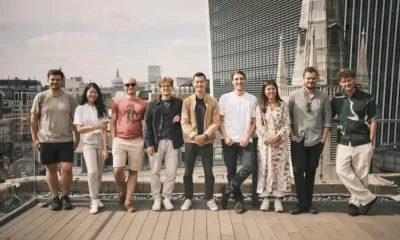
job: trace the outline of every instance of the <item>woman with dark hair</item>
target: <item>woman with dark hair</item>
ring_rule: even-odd
[[[77,127],[77,131],[81,134],[81,138],[83,143],[83,155],[87,166],[88,174],[88,183],[91,200],[90,213],[93,214],[97,213],[99,208],[104,206],[98,198],[99,191],[104,165],[104,161],[108,158],[107,133],[108,123],[110,120],[108,111],[103,101],[101,91],[96,83],[89,83],[84,90],[80,104],[76,109],[74,117],[74,123]]]
[[[274,204],[275,212],[283,212],[282,204],[280,200],[290,189],[290,166],[288,146],[289,146],[290,120],[287,104],[280,98],[276,82],[269,80],[264,83],[262,88],[260,101],[256,110],[256,132],[258,136],[258,178],[257,191],[264,199],[259,210],[266,211],[269,209],[269,203],[268,196],[273,194],[276,198]]]

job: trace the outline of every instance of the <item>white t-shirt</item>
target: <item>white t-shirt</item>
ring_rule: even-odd
[[[246,92],[241,96],[236,95],[234,91],[226,94],[222,95],[219,101],[219,107],[220,115],[224,116],[224,127],[227,134],[233,141],[237,142],[241,142],[247,135],[250,129],[251,123],[251,119],[256,117],[256,107],[258,102],[255,96]],[[252,141],[252,139],[249,140]]]
[[[80,105],[76,108],[74,118],[73,124],[78,125],[89,126],[93,126],[98,125],[104,121],[109,121],[108,117],[104,119],[99,119],[98,117],[98,113],[96,107],[92,107],[86,103],[87,104],[81,105]],[[101,129],[97,129],[97,130],[87,133],[81,133],[81,138],[83,142],[88,139],[94,134],[102,134],[103,131]]]

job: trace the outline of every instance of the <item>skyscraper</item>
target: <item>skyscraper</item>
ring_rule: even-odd
[[[148,83],[152,85],[157,83],[158,80],[161,79],[161,66],[154,65],[152,66],[148,66]]]

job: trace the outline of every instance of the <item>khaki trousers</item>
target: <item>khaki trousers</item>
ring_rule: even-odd
[[[98,198],[99,191],[102,178],[102,175],[104,167],[104,161],[102,157],[103,147],[101,136],[100,134],[96,134],[90,139],[91,141],[87,143],[85,141],[83,144],[83,150],[82,148],[84,158],[86,163],[88,174],[88,183],[90,195],[91,198]]]
[[[172,140],[168,139],[164,139],[159,141],[158,151],[153,153],[153,156],[149,156],[149,161],[151,169],[151,192],[154,198],[160,198],[161,184],[160,173],[162,165],[163,160],[165,161],[166,175],[164,182],[162,193],[164,198],[171,198],[174,187],[177,170],[178,167],[179,149],[174,149]]]
[[[373,145],[370,143],[362,145],[356,146],[348,146],[340,144],[337,145],[336,168],[337,173],[343,183],[348,190],[351,194],[349,201],[350,204],[354,204],[356,206],[365,205],[375,199],[375,195],[371,193],[368,189],[368,178],[370,166],[371,159],[373,154]]]

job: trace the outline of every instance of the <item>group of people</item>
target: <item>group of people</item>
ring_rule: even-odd
[[[242,70],[234,71],[231,76],[234,91],[221,96],[219,101],[206,93],[206,76],[200,71],[193,76],[194,94],[182,100],[173,96],[173,80],[168,77],[161,78],[158,83],[161,94],[158,98],[148,103],[137,96],[137,81],[133,78],[127,79],[124,84],[126,95],[114,101],[110,117],[97,84],[91,83],[85,87],[79,107],[74,97],[60,88],[65,75],[59,70],[50,70],[47,76],[50,89],[35,96],[32,109],[31,126],[32,139],[40,154],[40,162],[46,166],[46,179],[53,197],[49,205],[51,210],[72,209],[68,195],[72,180],[72,169],[73,153],[82,138],[84,157],[88,171],[88,183],[91,200],[90,213],[95,214],[105,205],[98,199],[104,163],[108,156],[107,128],[110,122],[114,175],[119,191],[119,198],[128,213],[136,211],[131,201],[137,181],[137,173],[142,167],[144,153],[146,148],[151,169],[151,193],[154,199],[152,210],[159,211],[163,208],[173,211],[174,207],[171,201],[178,166],[179,150],[185,144],[184,202],[180,209],[184,211],[191,209],[193,196],[193,172],[197,158],[201,157],[205,177],[205,198],[209,209],[216,212],[219,208],[214,199],[213,146],[217,131],[221,132],[221,140],[224,162],[226,166],[228,183],[221,188],[221,207],[226,210],[231,194],[236,203],[234,210],[239,214],[244,212],[244,199],[240,186],[252,172],[257,156],[258,160],[258,172],[257,193],[263,197],[260,210],[266,211],[270,209],[269,195],[275,197],[274,208],[275,212],[284,212],[281,200],[290,189],[292,167],[296,188],[298,204],[289,211],[292,215],[307,212],[314,214],[319,213],[312,203],[316,169],[331,127],[332,117],[338,116],[340,134],[338,140],[336,166],[337,174],[351,194],[349,202],[349,215],[355,216],[367,213],[378,198],[368,190],[368,176],[376,130],[376,105],[371,95],[358,89],[355,84],[356,73],[349,69],[343,69],[336,75],[343,90],[339,92],[330,100],[327,94],[317,89],[318,70],[308,66],[303,73],[304,87],[292,92],[287,103],[282,100],[275,81],[264,81],[259,99],[245,91],[246,75]],[[62,198],[58,197],[58,184],[57,167],[59,163],[61,171]],[[162,184],[159,174],[164,163],[166,176]],[[253,146],[254,131],[258,138],[258,146]],[[241,170],[237,170],[239,158],[242,163]],[[127,164],[128,178],[123,172]]]

